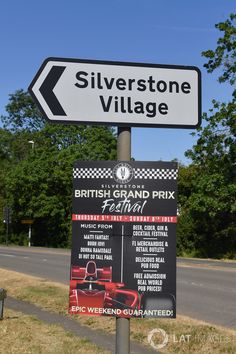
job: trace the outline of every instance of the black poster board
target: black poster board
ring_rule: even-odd
[[[131,161],[127,162],[109,161],[77,161],[74,166],[73,175],[72,245],[69,312],[73,314],[104,315],[123,317],[176,317],[176,243],[177,201],[177,162],[139,162]]]

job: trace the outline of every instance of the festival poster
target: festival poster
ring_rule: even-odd
[[[81,314],[101,316],[105,315],[119,317],[154,317],[175,318],[176,314],[176,233],[177,211],[177,177],[178,171],[176,162],[96,161],[77,161],[74,166],[73,173],[72,247],[71,258],[69,309],[70,314]]]

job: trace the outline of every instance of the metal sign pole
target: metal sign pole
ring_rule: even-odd
[[[8,246],[8,240],[9,236],[8,238],[9,234],[9,224],[7,219],[6,224],[6,246]]]
[[[9,232],[9,224],[11,221],[11,209],[7,206],[3,208],[3,216],[4,220],[3,220],[6,225],[6,241],[5,239],[6,246],[8,246]]]
[[[28,239],[28,247],[31,247],[31,224],[29,224],[29,228]]]
[[[130,354],[130,320],[127,318],[118,318],[117,316],[116,321],[116,354]],[[131,127],[118,127],[117,148],[117,161],[131,161]]]

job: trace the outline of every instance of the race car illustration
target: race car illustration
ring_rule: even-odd
[[[104,309],[119,309],[119,313],[122,313],[122,317],[131,317],[125,314],[125,309],[140,309],[141,303],[141,296],[137,291],[129,289],[125,289],[125,284],[122,282],[112,282],[112,267],[97,268],[95,261],[87,261],[86,267],[72,266],[71,269],[70,292],[69,309],[69,313],[80,313],[97,315],[108,314]],[[91,313],[91,308],[95,308],[100,310]]]

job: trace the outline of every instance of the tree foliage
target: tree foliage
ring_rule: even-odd
[[[233,85],[236,79],[236,69],[235,71],[236,63],[236,14],[233,12],[225,22],[221,22],[215,25],[215,26],[219,31],[223,32],[223,36],[219,38],[217,42],[218,46],[215,50],[208,50],[201,53],[207,58],[210,60],[204,65],[209,73],[211,73],[215,70],[219,68],[223,71],[219,78],[220,82],[229,82]]]
[[[8,116],[2,117],[4,128],[0,132],[2,138],[0,148],[1,163],[5,166],[3,173],[0,177],[0,183],[3,187],[0,199],[3,203],[10,205],[13,211],[11,241],[21,244],[27,243],[27,225],[21,225],[21,219],[34,219],[32,241],[34,245],[61,247],[69,247],[70,239],[71,211],[72,199],[72,171],[73,163],[77,160],[111,160],[116,158],[116,139],[111,128],[99,126],[48,124],[41,116],[27,92],[21,90],[10,96],[10,101],[7,107]],[[33,140],[33,146],[28,143]],[[5,237],[2,233],[2,242]]]
[[[12,94],[9,95],[9,102],[6,106],[7,115],[1,116],[1,120],[5,129],[8,129],[14,132],[27,129],[29,131],[36,131],[40,130],[44,126],[46,122],[42,115],[34,103],[30,95],[25,92],[21,89]]]
[[[212,108],[209,113],[203,115],[203,125],[193,135],[197,136],[197,142],[191,149],[186,152],[186,156],[192,159],[192,165],[181,170],[180,190],[183,194],[180,198],[182,214],[180,218],[179,233],[179,242],[184,238],[183,234],[188,222],[188,233],[185,241],[187,245],[186,250],[202,256],[216,256],[221,257],[225,255],[235,258],[236,252],[236,137],[236,92],[233,88],[232,96],[228,102],[221,103],[214,100]],[[210,73],[219,68],[223,70],[218,81],[234,85],[236,77],[236,32],[235,23],[236,15],[232,14],[228,20],[215,26],[225,34],[218,40],[216,49],[203,52],[204,56],[210,60],[204,65]],[[184,250],[181,245],[180,250]]]

